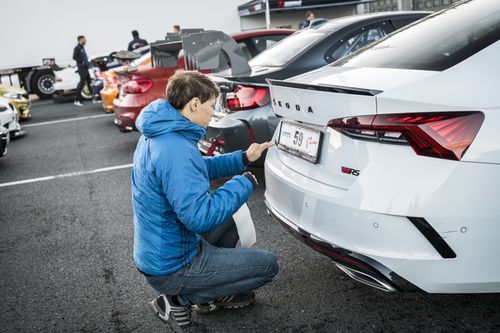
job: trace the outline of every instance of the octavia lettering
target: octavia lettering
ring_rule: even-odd
[[[278,106],[282,108],[283,104],[281,100],[276,100],[274,97],[273,100],[273,104]],[[314,113],[314,111],[311,106],[309,106],[305,109],[307,109],[307,113]],[[301,107],[299,104],[295,104],[294,106],[296,111],[301,111]],[[287,109],[291,109],[291,104],[288,102],[284,102],[284,104]]]

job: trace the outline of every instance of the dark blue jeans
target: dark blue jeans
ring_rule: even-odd
[[[278,264],[274,255],[268,251],[255,248],[232,248],[219,246],[235,245],[234,237],[235,227],[234,229],[227,223],[205,236],[198,249],[198,253],[188,265],[167,276],[147,276],[146,280],[157,292],[169,295],[177,295],[180,301],[185,305],[206,303],[221,297],[251,291],[271,281],[278,271]],[[218,246],[211,245],[206,239],[210,241]],[[225,232],[219,232],[219,230],[226,228]],[[219,239],[217,235],[223,236]]]

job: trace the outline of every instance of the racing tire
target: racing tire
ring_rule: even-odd
[[[51,98],[55,91],[54,85],[55,83],[55,76],[53,71],[49,69],[44,69],[35,72],[32,78],[31,83],[32,91],[42,99],[46,99]]]

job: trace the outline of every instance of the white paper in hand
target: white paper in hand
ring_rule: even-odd
[[[232,216],[236,225],[240,240],[240,247],[251,247],[256,241],[256,236],[254,224],[248,207],[246,203]]]

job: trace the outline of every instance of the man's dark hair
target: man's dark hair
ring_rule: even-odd
[[[313,14],[315,13],[311,11],[307,11],[305,17],[307,18],[312,14]]]
[[[133,30],[132,32],[132,36],[135,38],[138,38],[139,36],[139,34],[137,30]]]
[[[179,71],[169,79],[166,90],[167,101],[177,110],[182,110],[190,100],[196,97],[200,99],[201,103],[204,103],[211,98],[216,98],[219,94],[219,90],[216,84],[207,76],[196,71]]]
[[[83,35],[79,35],[77,38],[78,42],[82,39],[86,37]]]
[[[173,29],[175,30],[179,30],[180,32],[180,25],[173,25]]]

